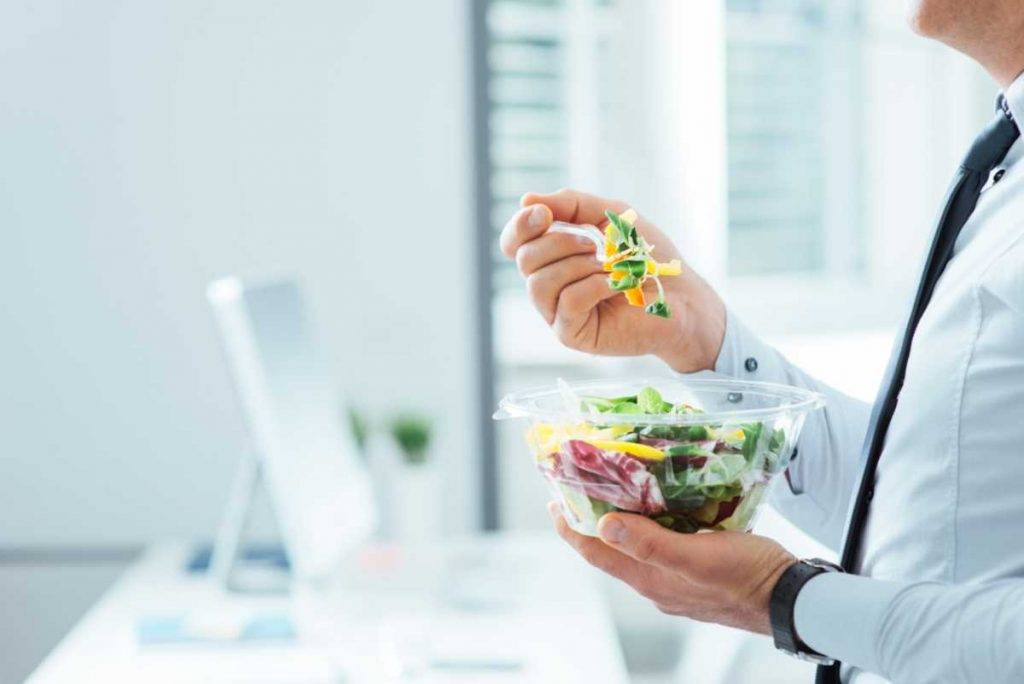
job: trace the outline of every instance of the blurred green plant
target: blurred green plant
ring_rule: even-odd
[[[400,447],[405,461],[411,465],[420,465],[425,463],[432,433],[431,423],[427,418],[415,414],[408,413],[396,415],[389,423],[390,432]]]
[[[368,422],[364,414],[359,408],[350,405],[347,409],[347,418],[350,430],[359,451],[365,456],[369,429]]]

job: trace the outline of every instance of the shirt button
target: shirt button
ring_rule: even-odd
[[[1005,174],[1006,170],[1004,169],[998,169],[994,175],[993,179],[993,183],[998,183],[1002,179]]]
[[[875,488],[872,486],[866,493],[866,500],[869,502],[873,500],[875,492]]]
[[[745,360],[744,366],[747,371],[752,373],[758,370],[758,362],[755,357],[750,357]]]

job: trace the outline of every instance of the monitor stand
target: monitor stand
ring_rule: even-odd
[[[284,594],[289,590],[291,577],[287,555],[283,548],[254,553],[244,544],[255,498],[259,492],[267,495],[266,482],[262,464],[256,454],[245,454],[239,460],[231,487],[228,501],[219,527],[210,558],[208,576],[227,591],[248,594]]]

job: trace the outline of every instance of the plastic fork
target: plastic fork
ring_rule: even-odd
[[[554,221],[549,229],[549,232],[562,233],[581,237],[589,240],[595,244],[595,257],[598,261],[603,263],[605,259],[605,242],[604,235],[595,226],[587,227],[560,221]]]

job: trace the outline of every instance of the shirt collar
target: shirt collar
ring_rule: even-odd
[[[1004,91],[1004,96],[1009,110],[1018,126],[1024,126],[1024,72]]]
[[[1024,73],[1022,73],[1013,83],[1004,90],[1003,95],[1005,99],[1007,108],[1018,126],[1024,133]],[[1016,166],[1024,155],[1024,136],[1015,142],[1001,164],[1001,168],[1006,169]]]

